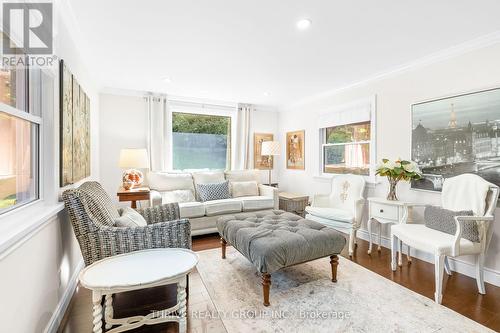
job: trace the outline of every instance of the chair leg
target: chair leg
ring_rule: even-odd
[[[449,265],[449,261],[448,257],[445,256],[444,263],[444,268],[447,275],[452,275],[451,270]]]
[[[358,229],[354,230],[354,243],[355,249],[358,245],[357,238],[357,230]]]
[[[482,294],[486,294],[485,290],[484,279],[484,254],[481,254],[477,256],[476,263],[476,280],[478,288],[479,293]]]
[[[350,230],[349,237],[349,250],[348,248],[349,256],[352,257],[353,255],[354,249],[354,245],[355,231],[352,227]]]
[[[443,255],[435,255],[435,302],[441,305],[442,297],[442,296],[443,274],[444,272],[444,264],[445,256]]]
[[[225,239],[221,237],[220,240],[221,247],[222,253],[221,252],[222,258],[222,259],[226,259],[226,247],[227,243]]]
[[[333,255],[331,256],[330,257],[330,261],[332,274],[332,278],[331,281],[333,282],[337,282],[337,269],[339,262],[338,262],[339,260],[337,255]]]
[[[394,271],[396,271],[397,267],[397,251],[398,243],[399,243],[398,239],[395,235],[391,233],[391,269]]]

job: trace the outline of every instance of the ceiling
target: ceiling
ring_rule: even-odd
[[[147,1],[127,0],[71,0],[71,6],[85,51],[85,59],[101,88],[109,88],[159,92],[182,96],[261,104],[278,105],[292,104],[311,96],[356,82],[439,51],[500,30],[500,0],[469,1],[465,0],[380,0],[376,1],[364,0],[339,1],[329,0],[212,0],[208,1],[182,0]],[[312,19],[312,25],[306,31],[299,31],[295,23],[302,18]]]

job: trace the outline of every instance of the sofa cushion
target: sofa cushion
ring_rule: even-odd
[[[180,213],[180,217],[183,218],[188,218],[201,217],[205,215],[205,207],[203,203],[199,202],[182,202],[184,203],[179,203]]]
[[[224,199],[230,198],[228,180],[220,183],[202,184],[197,184],[196,189],[198,197],[198,200],[203,202],[208,201]]]
[[[147,223],[143,216],[140,214],[134,209],[130,207],[123,207],[125,208],[119,210],[121,214],[119,218],[115,219],[114,224],[115,227],[134,227],[145,226],[148,224]]]
[[[233,182],[230,184],[231,192],[233,198],[239,197],[252,196],[258,196],[259,192],[258,185],[256,181],[243,181],[241,182]]]
[[[226,171],[225,174],[225,179],[231,182],[252,181],[256,181],[258,184],[261,183],[260,173],[259,170],[253,169],[249,170],[238,170]]]
[[[425,206],[424,215],[425,225],[430,228],[450,234],[455,236],[456,228],[455,216],[473,216],[473,210],[456,211],[448,210],[440,207],[432,206]],[[469,240],[473,242],[480,242],[478,228],[475,221],[464,221],[462,224],[462,233],[461,237]]]
[[[178,190],[191,190],[194,194],[194,189],[193,178],[191,174],[187,173],[177,173],[155,172],[148,172],[148,184],[151,189],[161,192],[171,191]]]
[[[162,202],[162,204],[171,203],[176,203],[191,202],[195,201],[195,198],[192,190],[173,190],[175,191],[171,191],[161,192]]]
[[[315,207],[308,206],[305,211],[312,215],[327,219],[332,220],[350,223],[354,221],[354,215],[349,211],[340,209],[332,208]]]
[[[260,196],[246,196],[248,197],[244,197],[236,198],[242,202],[242,210],[245,211],[250,211],[266,209],[270,209],[274,208],[274,199],[270,197]]]
[[[192,175],[195,185],[198,184],[218,183],[226,181],[225,180],[223,171],[208,171],[206,172],[193,172]]]
[[[204,203],[205,207],[205,214],[208,216],[231,213],[241,212],[242,208],[242,202],[237,199],[224,199],[218,200],[208,201]]]

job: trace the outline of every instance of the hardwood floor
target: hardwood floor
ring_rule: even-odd
[[[480,295],[477,291],[475,279],[454,272],[452,276],[445,275],[443,286],[443,305],[496,331],[500,331],[500,288],[486,283],[486,295]],[[432,299],[434,294],[434,265],[414,258],[410,265],[403,259],[403,266],[393,273],[390,267],[390,250],[383,248],[381,252],[374,251],[371,256],[367,254],[368,242],[358,239],[358,245],[354,253],[353,261],[370,270],[403,286]],[[175,287],[169,286],[126,293],[115,295],[115,316],[127,316],[139,313],[148,313],[151,309],[165,308],[175,303]],[[73,298],[58,332],[71,333],[92,332],[91,295],[85,288],[79,287]],[[197,284],[202,283],[196,272],[190,278],[190,292],[189,306],[207,309],[212,309],[213,305],[208,295],[196,292]],[[226,332],[219,319],[199,320],[188,318],[188,330],[192,332]],[[218,234],[194,237],[193,242],[193,250],[198,251],[220,247]],[[177,332],[177,324],[168,323],[160,325],[140,327],[133,332]],[[348,258],[347,248],[343,249],[342,256]]]

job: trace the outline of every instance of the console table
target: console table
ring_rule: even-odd
[[[381,251],[381,237],[382,225],[388,224],[405,223],[412,223],[412,208],[416,206],[421,206],[421,204],[403,201],[392,201],[384,198],[370,197],[368,198],[369,206],[369,216],[367,225],[369,236],[369,245],[368,254],[371,254],[372,250],[372,226],[373,222],[379,222],[378,235],[378,246],[377,250]],[[402,244],[398,244],[400,249],[398,263],[400,267],[402,264]],[[408,246],[407,259],[411,263],[410,250]]]
[[[93,314],[93,333],[102,333],[103,306],[101,305],[102,297],[105,296],[104,314],[105,326],[109,333],[115,333],[137,328],[141,326],[174,321],[179,323],[179,332],[186,333],[186,277],[195,267],[198,262],[198,255],[190,250],[177,248],[156,248],[158,249],[142,250],[106,258],[96,262],[85,268],[80,274],[79,278],[82,285],[86,288],[92,290]],[[138,315],[126,318],[113,318],[112,294],[134,290],[154,287],[168,284],[177,284],[177,304],[167,309],[152,312],[146,315]]]

